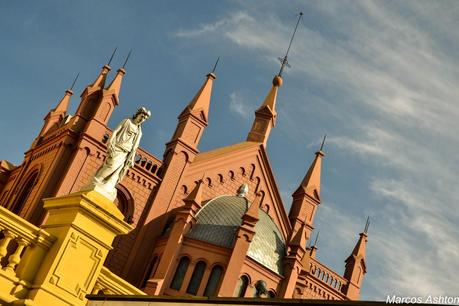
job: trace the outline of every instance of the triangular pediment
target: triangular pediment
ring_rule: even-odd
[[[237,187],[246,182],[250,186],[249,191],[248,198],[251,202],[255,197],[255,192],[262,192],[263,196],[260,207],[267,212],[276,224],[286,240],[290,229],[290,224],[285,210],[280,195],[264,146],[256,142],[245,141],[237,144],[219,148],[198,154],[193,162],[188,169],[184,179],[185,189],[189,189],[188,185],[201,178],[204,172],[207,177],[207,184],[205,193],[210,198],[224,194],[229,195],[236,195]]]

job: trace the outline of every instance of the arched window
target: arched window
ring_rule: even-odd
[[[187,270],[190,262],[190,259],[187,257],[182,257],[178,265],[176,270],[172,281],[170,287],[171,288],[176,290],[179,291],[181,287]]]
[[[36,171],[31,174],[26,182],[23,186],[17,199],[14,204],[11,208],[11,211],[16,214],[20,213],[24,205],[34,186],[36,185],[38,176],[38,171]]]
[[[220,280],[221,276],[223,272],[223,268],[221,266],[217,265],[212,268],[204,293],[204,296],[211,297],[215,296]]]
[[[200,285],[206,268],[206,263],[203,261],[199,261],[196,265],[189,283],[186,292],[190,294],[196,295],[198,291]]]
[[[243,275],[239,280],[235,293],[236,293],[236,297],[244,297],[246,293],[249,282],[249,278],[245,275]]]
[[[134,223],[133,222],[134,206],[134,202],[132,197],[129,192],[125,187],[120,184],[118,184],[117,188],[116,186],[117,192],[117,196],[114,202],[117,206],[118,208],[124,216],[124,221],[130,224]]]

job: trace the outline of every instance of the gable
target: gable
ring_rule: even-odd
[[[260,207],[269,215],[279,228],[285,240],[290,229],[290,224],[281,199],[264,147],[259,143],[246,141],[225,147],[201,153],[200,152],[185,173],[174,198],[173,206],[178,207],[183,205],[183,199],[193,188],[198,180],[204,177],[203,199],[207,200],[222,195],[235,195],[240,185],[247,183],[249,187],[249,192],[247,197],[250,201],[254,200],[256,192],[261,192],[263,197]]]

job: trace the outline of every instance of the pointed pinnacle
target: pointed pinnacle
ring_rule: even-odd
[[[70,91],[72,91],[75,84],[78,78],[80,73],[78,73],[75,78],[70,88]]]
[[[123,65],[122,67],[124,70],[129,59],[132,52],[132,48],[129,52]]]
[[[113,59],[116,52],[117,51],[117,47],[116,46],[107,64],[107,66],[110,66],[112,59]]]
[[[212,73],[214,73],[217,67],[219,61],[219,57],[218,57],[215,63],[211,72]]]

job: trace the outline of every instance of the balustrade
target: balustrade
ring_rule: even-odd
[[[349,282],[341,276],[327,268],[316,260],[312,259],[309,269],[310,275],[315,278],[326,284],[330,287],[342,293],[343,286]]]
[[[10,276],[16,274],[16,269],[20,263],[26,248],[38,246],[47,250],[52,244],[54,240],[54,237],[8,210],[3,207],[0,207],[0,230],[2,239],[0,241],[0,255],[1,271]]]

